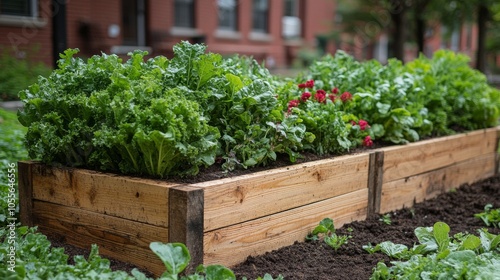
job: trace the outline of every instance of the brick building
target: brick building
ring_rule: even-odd
[[[388,35],[380,36],[377,42],[366,43],[361,41],[353,45],[348,43],[350,36],[341,36],[339,40],[326,42],[323,38],[335,31],[336,0],[331,0],[0,0],[0,49],[7,49],[20,58],[26,57],[52,65],[55,57],[66,48],[79,48],[81,56],[88,56],[102,52],[126,55],[130,50],[139,49],[148,50],[151,55],[172,55],[172,46],[181,40],[205,43],[210,51],[226,55],[237,54],[250,55],[259,60],[267,60],[267,67],[281,67],[291,65],[301,49],[321,48],[329,52],[334,52],[336,48],[342,48],[360,59],[376,58],[383,62],[387,60]],[[465,53],[474,59],[476,48],[477,28],[466,24],[450,38],[444,39],[439,24],[429,30],[426,40],[426,54],[430,55],[437,49],[448,48]],[[413,59],[416,55],[415,45],[407,44],[406,61]]]
[[[36,47],[38,50],[31,59],[40,60],[52,65],[56,47],[79,48],[82,55],[88,56],[102,52],[124,54],[134,49],[148,50],[152,55],[171,55],[172,46],[181,40],[206,43],[210,51],[229,55],[235,53],[250,55],[259,60],[267,59],[269,65],[283,66],[289,65],[302,47],[316,47],[318,37],[332,31],[335,12],[335,1],[327,0],[134,0],[0,0],[0,45],[13,51],[21,58],[26,50]],[[62,17],[67,27],[61,32],[59,28]],[[52,24],[59,19],[59,24]]]

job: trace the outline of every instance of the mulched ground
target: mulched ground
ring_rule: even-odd
[[[478,229],[485,227],[482,221],[474,217],[475,213],[482,212],[486,204],[491,203],[494,208],[500,208],[500,176],[496,176],[472,185],[466,185],[454,191],[441,195],[434,199],[417,204],[411,208],[390,212],[391,225],[388,225],[379,220],[381,215],[371,217],[364,221],[347,224],[337,230],[337,234],[353,236],[348,243],[336,251],[320,241],[312,242],[298,242],[290,246],[273,251],[260,256],[250,257],[244,262],[232,268],[239,280],[243,278],[254,279],[267,273],[275,277],[281,274],[286,279],[365,279],[369,279],[372,270],[379,261],[385,261],[388,265],[389,258],[382,254],[368,254],[361,247],[369,243],[375,244],[388,240],[411,247],[417,240],[414,234],[414,228],[421,226],[431,226],[438,221],[446,222],[451,228],[451,235],[460,232],[467,232],[477,234]],[[66,252],[71,256],[77,254],[88,256],[88,250],[84,250],[67,245],[60,239],[49,237],[55,247],[66,247]],[[112,268],[130,271],[133,266],[128,264],[111,260]],[[500,229],[490,228],[490,232],[500,235]]]

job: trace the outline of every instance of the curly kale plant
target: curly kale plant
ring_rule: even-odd
[[[114,55],[94,56],[85,63],[82,59],[74,57],[78,50],[67,50],[59,62],[59,69],[55,70],[48,78],[40,78],[39,82],[21,93],[21,97],[25,104],[25,109],[19,115],[20,122],[28,128],[26,142],[30,156],[49,163],[55,162],[71,166],[80,166],[105,170],[120,171],[124,173],[145,174],[162,177],[172,174],[196,174],[199,166],[213,164],[217,147],[218,132],[216,128],[209,126],[198,104],[179,93],[179,89],[167,87],[162,81],[168,68],[168,60],[163,57],[157,57],[144,62],[145,52],[135,51],[126,63],[121,63],[121,59]]]

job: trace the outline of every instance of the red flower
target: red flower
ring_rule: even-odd
[[[301,89],[306,88],[307,87],[306,83],[300,83],[299,85],[298,83],[298,88]]]
[[[363,141],[363,145],[366,147],[370,147],[373,146],[373,142],[370,136],[369,135],[365,137]]]
[[[288,108],[297,107],[300,103],[300,101],[298,100],[290,100],[288,104]]]
[[[365,130],[365,129],[370,127],[367,121],[363,120],[359,120],[359,125],[361,130]]]
[[[339,91],[337,87],[336,87],[332,89],[332,93],[334,94],[338,94]]]
[[[320,103],[325,103],[326,101],[326,94],[324,94],[324,90],[318,90],[315,95],[314,98]]]
[[[329,94],[328,96],[332,102],[336,102],[335,101],[338,97],[334,94]]]
[[[313,88],[314,86],[314,80],[308,80],[307,82],[306,80],[306,84],[305,82],[307,88]]]
[[[356,122],[353,120],[351,120],[351,124],[352,126],[356,125]]]
[[[311,96],[311,93],[309,92],[305,92],[301,95],[300,99],[304,102],[308,100]]]
[[[346,102],[352,99],[352,95],[348,92],[345,92],[341,95],[340,99],[341,97],[342,102]]]
[[[299,107],[297,106],[301,103],[300,102],[299,100],[290,100],[288,104],[288,113],[290,113],[293,107]]]

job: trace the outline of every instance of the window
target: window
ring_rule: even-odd
[[[194,1],[192,0],[175,0],[174,9],[174,27],[194,28],[195,25],[194,20]]]
[[[298,1],[296,0],[285,0],[284,7],[284,16],[296,17],[300,16],[298,14]]]
[[[123,45],[134,46],[144,46],[146,42],[145,29],[145,0],[122,0],[122,15],[123,37]]]
[[[218,9],[219,23],[218,27],[222,30],[235,31],[237,30],[237,0],[218,0]]]
[[[19,16],[23,16],[36,17],[37,15],[37,0],[0,0],[0,14],[5,15]]]
[[[287,39],[292,39],[301,37],[301,32],[302,26],[301,19],[302,13],[300,9],[301,1],[299,0],[285,0],[284,4],[284,8],[282,22],[282,36]]]
[[[266,33],[268,32],[269,5],[269,1],[267,0],[254,0],[253,3],[253,18],[252,16],[253,24],[252,29],[257,32]]]

